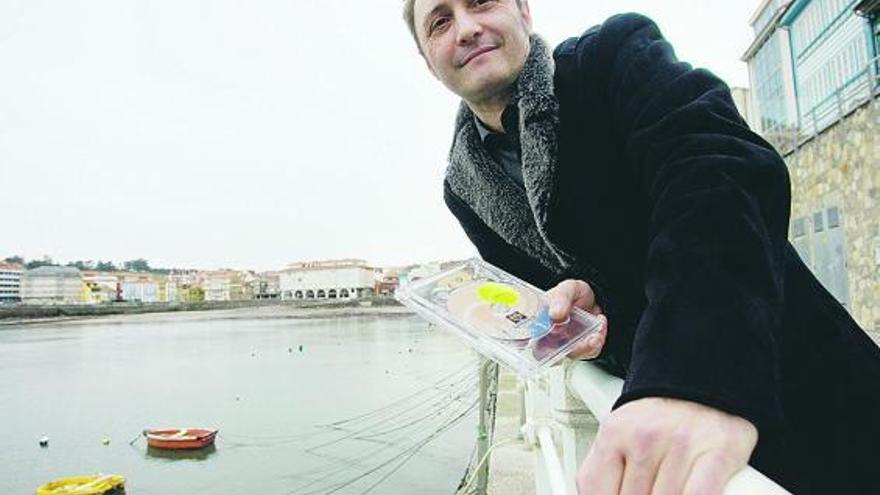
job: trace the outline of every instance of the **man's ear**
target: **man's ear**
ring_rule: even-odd
[[[528,28],[528,32],[531,33],[532,31],[532,18],[527,0],[520,0],[520,6],[521,18],[523,21],[524,25]]]

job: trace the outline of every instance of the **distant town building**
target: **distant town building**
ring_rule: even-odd
[[[385,268],[377,271],[376,280],[375,293],[381,295],[389,296],[394,295],[400,284],[400,277],[401,269],[397,268]]]
[[[84,271],[82,274],[83,281],[87,288],[87,292],[85,298],[85,302],[95,304],[122,301],[122,289],[119,276],[114,272]]]
[[[122,299],[126,302],[150,303],[167,302],[167,297],[164,277],[147,273],[124,272],[121,276],[121,285]]]
[[[166,288],[167,298],[169,302],[183,302],[188,303],[204,301],[204,291],[201,286],[203,279],[201,272],[193,269],[181,270],[172,270],[168,275],[166,281]]]
[[[202,272],[202,287],[205,301],[240,301],[253,299],[253,283],[256,278],[252,273],[227,270],[213,271]]]
[[[281,295],[280,280],[280,272],[271,271],[269,272],[263,272],[256,275],[256,279],[254,285],[254,298],[262,300],[269,299],[280,299]]]
[[[83,283],[80,271],[74,267],[44,266],[25,271],[21,278],[21,299],[24,304],[77,304],[81,302]]]
[[[322,299],[351,299],[370,295],[374,292],[375,282],[374,270],[364,260],[350,259],[334,260],[291,263],[288,268],[280,273],[279,280],[282,299],[289,300]]]
[[[24,271],[24,267],[18,264],[8,263],[0,261],[0,304],[5,303],[17,303],[21,301],[21,278]]]

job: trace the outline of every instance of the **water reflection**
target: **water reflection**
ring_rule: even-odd
[[[145,453],[145,458],[150,458],[172,460],[184,460],[205,461],[217,451],[215,444],[200,449],[184,450],[161,449],[148,446]]]
[[[144,495],[209,494],[213,495],[321,493],[337,489],[338,495],[363,493],[376,483],[371,493],[441,495],[453,493],[474,447],[476,417],[465,402],[453,398],[468,392],[476,394],[476,370],[471,351],[445,332],[429,331],[418,318],[358,318],[307,320],[288,320],[285,308],[277,308],[279,319],[266,318],[264,310],[241,310],[237,319],[180,316],[128,318],[119,326],[96,321],[11,327],[0,330],[0,450],[0,495],[29,493],[52,477],[93,472],[118,473],[127,477],[130,492]],[[215,448],[178,452],[148,449],[142,435],[132,448],[127,442],[146,425],[216,425],[225,433]],[[43,434],[51,438],[48,449],[41,449],[36,442]]]

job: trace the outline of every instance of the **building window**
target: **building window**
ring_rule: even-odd
[[[875,264],[879,266],[880,266],[880,234],[878,234],[874,239],[874,250]]]
[[[818,233],[824,231],[824,225],[823,216],[822,212],[816,212],[813,216],[813,220],[814,232]]]
[[[832,207],[827,210],[827,224],[829,229],[837,228],[840,224],[839,211],[837,207]]]
[[[819,280],[845,307],[849,305],[848,275],[845,251],[845,242],[844,229],[840,228],[843,220],[839,207],[830,207],[806,216],[797,218],[792,221],[792,243],[799,255]],[[880,265],[880,234],[875,241],[875,256]]]

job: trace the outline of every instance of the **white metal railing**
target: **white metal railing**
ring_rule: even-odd
[[[525,383],[525,422],[523,429],[525,440],[535,448],[536,462],[536,494],[541,495],[571,495],[576,493],[575,478],[577,470],[595,430],[585,426],[572,418],[584,413],[584,405],[600,423],[605,420],[622,389],[623,381],[586,362],[570,362],[563,366],[556,367],[545,377]],[[724,491],[724,495],[784,495],[790,493],[753,468],[748,466],[731,478]]]
[[[795,151],[809,140],[813,139],[829,127],[842,120],[858,108],[880,95],[880,55],[868,61],[864,68],[848,81],[844,83],[828,96],[808,110],[801,116],[799,125],[763,133],[764,138],[772,144],[781,154],[786,155]]]

